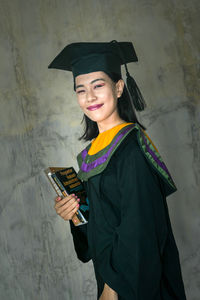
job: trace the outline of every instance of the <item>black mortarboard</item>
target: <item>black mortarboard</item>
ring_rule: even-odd
[[[134,80],[130,75],[127,68],[126,63],[139,61],[138,59],[132,43],[130,42],[121,42],[114,41],[110,42],[87,42],[73,43],[66,46],[53,60],[48,67],[49,68],[59,69],[68,71],[72,71],[74,78],[79,75],[99,71],[103,71],[106,73],[115,73],[121,75],[121,65],[125,64],[127,79],[127,84],[128,90],[132,97],[136,110],[143,110],[145,105],[144,100]]]

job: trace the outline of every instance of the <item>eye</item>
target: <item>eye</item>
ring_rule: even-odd
[[[85,90],[77,90],[76,93],[79,94],[84,93]]]
[[[101,83],[94,86],[95,89],[98,88],[102,87],[106,84],[103,83]]]

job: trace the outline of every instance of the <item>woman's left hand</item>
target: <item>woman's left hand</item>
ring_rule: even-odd
[[[100,300],[118,300],[118,294],[105,283],[104,285],[104,289],[99,299]]]

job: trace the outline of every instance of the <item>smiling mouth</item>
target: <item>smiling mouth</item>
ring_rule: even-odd
[[[95,105],[87,107],[87,109],[91,111],[99,109],[102,105],[103,107],[103,104],[97,104],[99,105]]]

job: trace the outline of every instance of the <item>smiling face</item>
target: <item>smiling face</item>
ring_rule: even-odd
[[[75,88],[79,105],[86,116],[97,123],[99,128],[104,129],[117,125],[121,120],[118,114],[117,105],[117,100],[121,95],[123,91],[124,84],[123,80],[120,80],[116,83],[113,82],[108,75],[101,71],[97,71],[99,72],[94,72],[77,76],[75,80]]]

